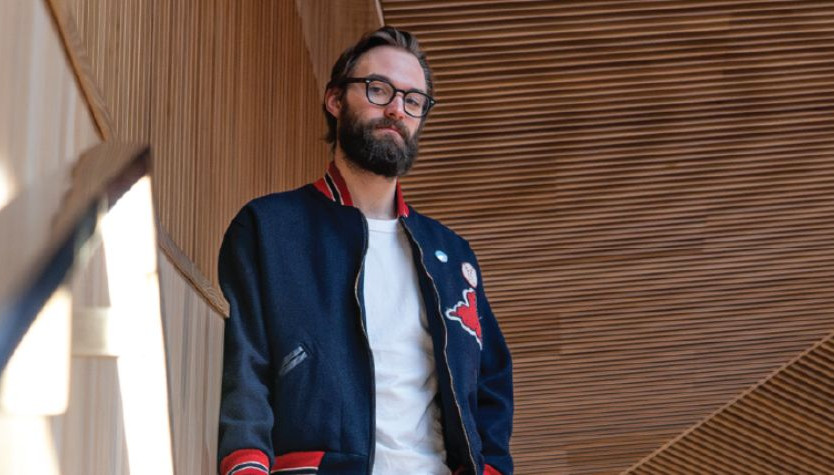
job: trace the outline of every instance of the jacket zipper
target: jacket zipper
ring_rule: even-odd
[[[364,216],[360,216],[363,226],[363,247],[359,270],[355,280],[355,297],[359,313],[359,318],[364,337],[369,358],[371,387],[370,395],[371,399],[370,424],[370,441],[367,474],[371,475],[372,473],[375,455],[375,368],[372,351],[364,317],[362,313],[362,306],[359,294],[359,283],[364,267],[364,261],[367,253],[368,241],[368,230],[366,220]]]
[[[421,267],[431,282],[437,304],[438,315],[442,324],[444,332],[444,345],[443,352],[446,368],[449,375],[450,387],[455,405],[458,412],[460,422],[466,445],[466,449],[473,469],[477,473],[477,466],[472,453],[471,446],[466,428],[463,421],[462,412],[455,390],[453,377],[451,369],[447,350],[448,346],[448,328],[442,313],[440,302],[440,298],[435,281],[424,264],[424,254],[420,245],[414,237],[404,220],[401,218],[402,226],[408,233],[412,241],[419,251]]]

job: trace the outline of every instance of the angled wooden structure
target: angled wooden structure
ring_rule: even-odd
[[[225,304],[216,286],[215,259],[223,230],[240,205],[253,196],[295,187],[316,177],[329,159],[320,109],[321,87],[339,50],[382,21],[417,33],[434,70],[439,103],[425,126],[418,165],[405,182],[406,198],[421,211],[442,220],[471,241],[480,258],[488,294],[514,353],[517,407],[513,447],[518,473],[825,473],[834,470],[831,458],[834,303],[834,49],[834,6],[827,2],[723,0],[705,2],[476,0],[302,0],[277,2],[65,0],[8,1],[0,27],[0,56],[23,58],[21,68],[0,71],[0,110],[27,114],[25,122],[0,113],[0,209],[22,191],[101,142],[137,142],[151,145],[161,258],[158,267],[168,372],[173,472],[214,473],[220,359]],[[129,473],[123,410],[115,357],[101,340],[84,340],[72,357],[68,412],[38,429],[57,437],[56,464],[63,473]],[[83,279],[70,284],[82,325],[108,318],[97,310],[109,304],[106,257],[98,250]],[[88,422],[107,430],[72,431]],[[87,385],[106,388],[95,395],[83,390]]]
[[[629,469],[626,473],[641,474],[691,473],[705,471],[713,473],[797,473],[808,474],[829,473],[834,465],[834,414],[831,409],[834,396],[834,335],[830,335],[799,355],[761,382],[755,385],[705,419],[667,443]]]
[[[834,5],[824,2],[772,1],[649,2],[431,1],[381,0],[385,22],[417,33],[434,69],[438,102],[422,136],[420,159],[404,190],[418,208],[447,222],[471,241],[482,263],[486,288],[514,354],[517,406],[513,444],[519,473],[620,473],[655,452],[635,473],[698,473],[721,466],[725,473],[741,473],[733,444],[748,434],[760,450],[772,449],[756,470],[793,474],[791,467],[828,473],[834,465],[818,451],[828,443],[830,396],[823,380],[834,371],[829,360],[815,360],[816,379],[806,368],[802,397],[787,390],[790,398],[810,398],[820,404],[792,415],[757,391],[727,413],[659,452],[654,451],[715,412],[834,330],[834,181],[834,61]],[[785,426],[771,435],[758,417]]]

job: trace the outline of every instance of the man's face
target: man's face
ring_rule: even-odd
[[[404,113],[402,94],[398,93],[389,104],[383,106],[372,104],[367,100],[365,84],[346,84],[338,120],[338,143],[348,159],[363,169],[385,177],[405,176],[413,164],[418,152],[418,143],[422,120]],[[398,89],[426,91],[425,76],[417,58],[405,51],[392,47],[385,46],[371,49],[360,58],[351,77],[374,77],[386,80]]]

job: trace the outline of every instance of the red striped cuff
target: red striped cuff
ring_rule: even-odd
[[[222,459],[220,465],[220,473],[223,475],[263,475],[269,473],[269,463],[268,456],[262,451],[255,449],[241,449],[233,452]]]
[[[324,455],[324,451],[310,451],[306,452],[293,452],[275,457],[272,469],[272,473],[281,473],[285,471],[290,471],[302,469],[313,469],[317,470],[319,468]]]

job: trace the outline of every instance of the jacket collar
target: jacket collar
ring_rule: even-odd
[[[346,183],[344,179],[336,166],[334,161],[331,161],[327,168],[323,177],[314,182],[314,185],[317,190],[333,201],[346,206],[354,206]],[[398,217],[409,217],[409,209],[404,199],[400,185],[399,180],[397,180],[395,196],[396,209]]]

